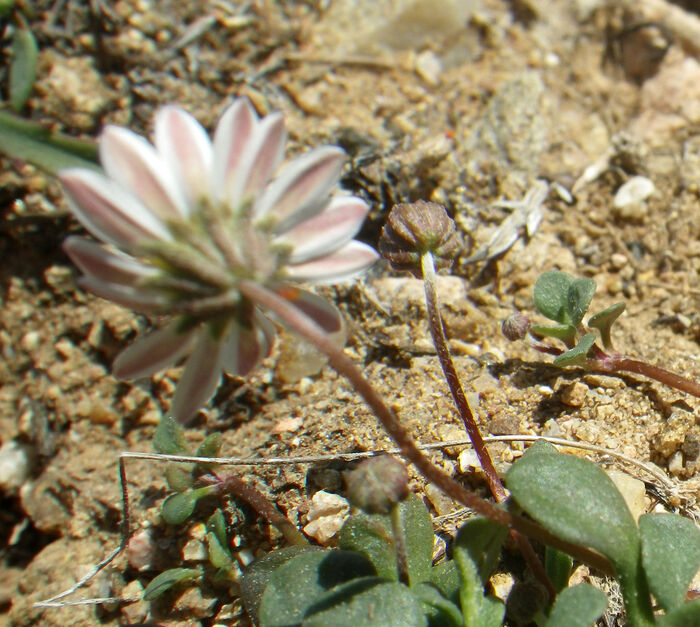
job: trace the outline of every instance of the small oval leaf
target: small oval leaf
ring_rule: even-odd
[[[558,536],[570,542],[589,547],[599,552],[611,561],[618,573],[634,579],[637,568],[639,549],[639,534],[634,520],[622,496],[604,471],[591,462],[573,456],[558,453],[554,447],[541,441],[534,445],[511,467],[505,478],[513,498],[527,514]]]
[[[569,345],[573,344],[575,340],[577,331],[576,328],[569,324],[551,325],[541,325],[532,325],[531,331],[537,335],[545,337],[552,337],[561,340]]]
[[[32,92],[36,76],[36,71],[38,55],[38,47],[33,34],[28,28],[22,27],[15,31],[11,44],[12,58],[9,70],[9,97],[12,108],[16,111],[22,110]]]
[[[553,364],[559,367],[574,366],[585,366],[588,354],[596,340],[596,336],[593,332],[583,336],[577,345],[568,351],[558,356],[554,359]]]
[[[691,520],[672,514],[645,514],[639,518],[643,567],[650,590],[664,610],[668,612],[684,603],[688,588],[700,565],[700,531]]]
[[[148,585],[143,593],[143,600],[150,601],[158,597],[169,590],[173,587],[180,584],[193,581],[202,575],[199,569],[176,568],[165,571],[154,578]]]
[[[595,314],[589,319],[588,324],[589,328],[597,329],[601,333],[601,337],[604,347],[608,349],[612,348],[611,333],[611,327],[618,317],[622,314],[626,307],[625,302],[619,302]]]
[[[567,297],[569,287],[574,280],[570,275],[560,271],[550,271],[542,274],[537,280],[534,287],[534,301],[536,309],[543,315],[550,319],[563,324],[568,324],[572,321],[568,319],[567,308]]]
[[[192,490],[171,495],[164,500],[161,507],[161,513],[163,518],[168,524],[175,525],[181,524],[186,521],[193,512],[197,502],[197,498],[196,491]]]
[[[208,550],[208,556],[210,563],[217,569],[228,568],[231,566],[232,558],[230,553],[226,547],[220,543],[217,537],[212,531],[206,534]]]
[[[154,433],[153,440],[153,447],[156,452],[161,454],[189,456],[191,454],[184,437],[184,430],[170,415],[161,419]]]
[[[169,488],[174,491],[179,492],[183,492],[193,487],[194,481],[190,470],[191,465],[184,466],[176,464],[167,464],[165,471],[165,478]]]
[[[570,317],[570,321],[573,326],[578,326],[586,313],[594,294],[596,290],[596,282],[589,278],[580,278],[574,280],[570,285],[567,292],[567,310]]]
[[[544,627],[590,627],[603,615],[608,604],[608,599],[602,591],[589,584],[581,584],[563,590],[557,597]]]

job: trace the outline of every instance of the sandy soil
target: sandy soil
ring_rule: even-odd
[[[157,105],[178,102],[210,129],[232,95],[247,95],[261,112],[280,110],[287,116],[292,152],[323,143],[344,145],[350,156],[343,184],[373,204],[360,238],[374,245],[391,204],[422,198],[444,203],[462,229],[466,245],[452,275],[441,282],[441,297],[458,368],[487,435],[548,434],[599,445],[666,469],[676,488],[662,490],[674,505],[694,509],[698,495],[698,400],[637,377],[607,377],[553,368],[527,347],[505,342],[499,322],[515,309],[532,312],[531,288],[540,272],[554,268],[597,280],[596,310],[623,299],[628,306],[614,333],[616,348],[693,377],[698,377],[700,230],[700,65],[670,33],[624,30],[646,19],[606,8],[603,2],[501,0],[314,2],[193,3],[176,0],[121,0],[91,15],[85,2],[39,2],[34,27],[41,46],[39,78],[26,114],[70,133],[93,137],[105,123],[119,123],[147,134]],[[76,272],[59,248],[64,236],[82,229],[69,215],[57,184],[29,166],[3,159],[0,177],[2,307],[0,311],[0,441],[20,445],[31,465],[20,486],[5,491],[0,514],[0,625],[112,625],[153,620],[163,625],[247,624],[233,584],[229,589],[190,589],[152,606],[144,603],[38,610],[32,604],[68,588],[119,543],[120,497],[117,451],[150,451],[154,426],[168,409],[180,370],[174,369],[135,385],[114,380],[108,368],[120,348],[155,323],[75,289]],[[298,346],[285,334],[265,366],[247,381],[227,379],[187,433],[193,444],[215,430],[224,433],[224,456],[293,456],[383,448],[391,444],[349,385],[328,368],[291,382]],[[324,290],[348,316],[348,352],[398,411],[405,424],[421,443],[464,437],[428,337],[420,284],[379,264],[361,283]],[[160,571],[201,559],[201,524],[169,530],[157,515],[165,490],[162,465],[131,460],[128,473],[135,528],[149,528],[160,554],[142,573],[121,556],[75,597],[134,596]],[[599,175],[579,182],[570,204],[551,188],[538,232],[490,262],[465,263],[510,213],[491,204],[500,199],[521,199],[538,177],[570,189],[593,163],[600,163]],[[242,475],[260,487],[295,522],[304,523],[310,496],[320,488],[342,492],[339,463],[239,468]],[[279,536],[244,509],[231,511],[239,550],[259,554],[279,542]],[[618,209],[612,205],[616,190],[633,175],[647,176],[656,186],[650,198]],[[432,453],[436,463],[459,475],[456,448]],[[492,453],[510,463],[524,447],[494,443]],[[436,516],[457,508],[427,489]],[[483,490],[476,475],[462,477]],[[448,533],[456,522],[441,523]]]

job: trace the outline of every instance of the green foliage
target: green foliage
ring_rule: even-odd
[[[603,615],[608,603],[606,595],[600,590],[588,584],[581,584],[563,590],[558,596],[547,619],[544,627],[590,627]]]
[[[567,311],[568,299],[567,300],[568,290],[574,279],[569,275],[563,272],[557,271],[550,271],[542,274],[537,280],[534,287],[534,300],[536,309],[544,316],[562,324],[571,324],[571,318]]]
[[[597,329],[600,333],[603,344],[606,349],[612,349],[611,332],[611,326],[624,311],[626,307],[624,302],[619,302],[595,314],[589,319],[588,324],[589,328]]]
[[[11,53],[12,57],[9,70],[9,98],[12,108],[16,111],[22,110],[33,89],[34,82],[36,78],[36,72],[38,56],[38,47],[33,34],[26,26],[22,25],[16,29],[13,35],[11,46]]]
[[[152,601],[174,587],[186,583],[190,583],[200,578],[202,573],[199,569],[181,568],[176,568],[165,571],[154,578],[148,585],[142,594],[145,601]]]
[[[161,419],[154,433],[153,440],[153,448],[158,453],[166,455],[173,455],[190,456],[191,452],[184,437],[184,430],[173,418],[168,416]]]
[[[553,364],[561,367],[577,365],[578,366],[585,366],[588,354],[595,342],[596,336],[592,333],[583,336],[577,345],[573,348],[555,358]]]
[[[572,570],[573,564],[573,558],[565,553],[551,547],[546,547],[544,565],[546,573],[555,589],[558,593],[567,587]]]
[[[682,605],[685,601],[685,597],[690,583],[700,567],[700,532],[692,521],[672,514],[648,514],[640,517],[639,524],[641,539],[642,561],[650,590],[662,608],[668,612]]]

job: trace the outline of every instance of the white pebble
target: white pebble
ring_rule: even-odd
[[[613,206],[619,209],[630,205],[639,203],[647,199],[655,190],[654,183],[648,178],[641,176],[634,176],[621,186],[617,191],[614,197]]]
[[[31,473],[34,460],[34,451],[32,447],[20,444],[15,441],[7,441],[0,448],[0,491],[6,495],[15,495],[28,478]]]

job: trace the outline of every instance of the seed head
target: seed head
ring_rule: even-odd
[[[407,470],[401,462],[389,455],[382,456],[368,459],[362,462],[353,470],[345,474],[348,500],[355,506],[369,513],[388,514],[395,504],[405,499],[409,492]]]
[[[524,339],[527,335],[530,329],[531,323],[529,318],[525,315],[519,312],[516,312],[505,319],[502,324],[502,334],[510,341],[515,341]]]
[[[461,242],[454,223],[443,206],[436,203],[420,200],[410,204],[403,203],[394,206],[389,215],[379,243],[379,251],[391,264],[394,269],[408,271],[420,278],[422,274],[421,269],[421,256],[427,252],[433,253],[436,269],[450,268],[460,248]]]

